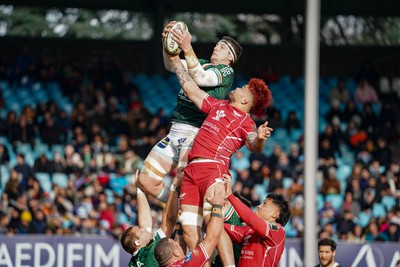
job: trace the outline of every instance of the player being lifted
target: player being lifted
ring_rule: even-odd
[[[187,165],[187,156],[193,141],[206,117],[187,96],[183,89],[178,93],[177,104],[172,117],[172,125],[168,135],[158,142],[153,148],[145,160],[138,181],[139,187],[147,194],[149,194],[165,203],[169,194],[169,188],[164,186],[163,179],[168,173],[176,167],[183,168]],[[224,37],[217,43],[209,60],[198,59],[192,47],[191,42],[192,37],[188,31],[182,31],[175,39],[184,52],[185,60],[181,60],[183,65],[198,86],[213,97],[219,99],[225,99],[233,82],[234,76],[234,72],[232,65],[237,62],[242,52],[242,48],[235,40],[230,37]],[[165,68],[171,72],[175,71],[167,56],[167,52],[163,49],[163,53]],[[161,36],[165,38],[168,31],[176,22],[174,21],[166,25]]]

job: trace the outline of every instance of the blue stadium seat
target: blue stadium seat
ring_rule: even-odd
[[[318,193],[317,196],[316,201],[317,199],[317,211],[320,211],[323,207],[325,202],[324,197],[322,194]]]
[[[61,188],[66,188],[68,185],[68,178],[67,174],[63,173],[53,173],[52,176],[52,182],[57,185]]]
[[[297,231],[292,225],[291,221],[289,221],[285,226],[284,228],[286,233],[286,236],[289,237],[297,237]]]
[[[293,183],[293,179],[290,177],[284,177],[283,180],[283,188],[285,189],[289,189],[290,187]]]
[[[51,192],[52,190],[52,185],[51,178],[49,173],[39,172],[38,171],[35,175],[35,176],[39,182],[40,185],[42,189],[46,192]]]
[[[128,183],[125,177],[124,176],[118,177],[112,177],[111,175],[109,183],[111,188],[114,192],[120,196],[124,195],[123,194],[123,189]]]
[[[387,213],[385,207],[382,203],[374,203],[372,210],[372,216],[375,218],[383,218],[385,217]]]
[[[32,149],[30,144],[26,143],[21,143],[19,144],[18,144],[16,148],[16,152],[24,155],[32,153]]]
[[[303,133],[303,129],[292,129],[289,136],[291,141],[296,142],[298,142],[301,137],[302,137]]]
[[[381,203],[385,206],[386,210],[389,211],[396,205],[396,201],[394,197],[392,196],[383,196],[382,199]]]
[[[347,179],[350,175],[352,171],[352,169],[349,165],[345,164],[342,164],[338,167],[336,175],[339,180],[342,181],[347,181]]]
[[[9,172],[8,168],[2,165],[0,165],[0,169],[1,181],[0,188],[4,189],[5,187],[5,186],[9,180],[10,176],[10,172]]]
[[[254,186],[254,189],[257,195],[259,196],[260,200],[261,201],[262,201],[266,198],[267,194],[267,187],[266,187],[262,184],[258,184]]]
[[[329,194],[331,195],[326,195],[325,199],[327,200],[325,201],[330,201],[332,205],[332,207],[336,210],[338,210],[342,204],[343,202],[343,196],[340,194]]]
[[[358,216],[358,218],[356,222],[358,224],[362,227],[364,228],[365,227],[369,224],[371,218],[371,214],[367,212],[360,212]]]

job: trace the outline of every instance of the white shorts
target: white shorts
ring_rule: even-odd
[[[179,154],[182,149],[190,149],[197,134],[199,130],[199,128],[190,125],[179,123],[173,123],[170,130],[168,135],[161,140],[154,146],[152,150],[157,153],[163,155],[164,158],[167,157],[171,159],[175,162],[178,162],[179,158]]]

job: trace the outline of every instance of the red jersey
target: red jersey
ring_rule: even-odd
[[[250,115],[230,105],[227,100],[218,100],[207,95],[203,100],[201,110],[205,113],[209,114],[203,123],[194,141],[194,143],[188,157],[189,161],[196,157],[214,160],[229,166],[230,158],[237,150],[244,146],[248,133],[256,131],[256,126]]]
[[[191,254],[185,258],[177,261],[169,265],[168,267],[182,267],[180,266],[187,267],[202,267],[208,261],[209,257],[205,249],[201,243],[191,252]]]
[[[223,225],[226,231],[230,237],[233,243],[242,244],[242,249],[238,265],[238,267],[259,266],[270,267],[274,267],[278,266],[279,261],[284,249],[285,239],[285,232],[283,227],[279,224],[272,224],[265,221],[259,217],[249,208],[234,196],[230,195],[228,198],[241,218],[248,226],[236,226],[228,224]]]

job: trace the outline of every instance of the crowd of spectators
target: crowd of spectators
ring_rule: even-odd
[[[56,83],[65,97],[71,101],[73,108],[70,112],[53,100],[33,105],[26,105],[19,111],[8,110],[6,116],[0,119],[0,134],[6,142],[0,145],[1,176],[6,172],[10,179],[2,186],[0,208],[0,233],[7,234],[34,233],[57,234],[111,234],[117,237],[121,234],[122,224],[137,224],[137,209],[133,175],[151,149],[168,131],[169,123],[168,117],[162,109],[156,114],[151,114],[143,104],[137,84],[132,83],[127,74],[111,61],[96,61],[83,66],[73,61],[61,65],[48,50],[39,55],[33,55],[25,49],[11,66],[0,61],[0,80],[16,90],[21,86],[28,87],[38,83],[45,88],[49,83]],[[400,241],[400,224],[399,133],[397,129],[398,123],[393,101],[379,101],[379,91],[374,97],[367,101],[350,94],[340,78],[331,92],[332,105],[325,117],[326,125],[319,137],[318,176],[318,192],[322,198],[322,205],[319,209],[320,236],[358,241],[365,240],[383,240]],[[279,143],[275,143],[271,154],[247,154],[241,150],[233,156],[231,169],[235,182],[233,186],[255,206],[263,201],[258,191],[283,193],[291,202],[292,218],[288,226],[294,228],[293,237],[302,237],[304,229],[303,166],[304,162],[303,149],[304,144],[302,136],[285,150]],[[301,129],[301,119],[294,110],[288,112],[287,119],[282,118],[282,111],[272,107],[257,121],[269,120],[271,127],[289,132],[295,129]],[[58,173],[65,173],[69,179],[63,187],[53,179],[50,190],[46,191],[37,176],[44,173],[55,180]],[[393,208],[386,210],[384,216],[373,217],[374,205],[387,196],[394,200]],[[155,224],[161,220],[162,209],[157,201],[150,198]],[[28,155],[20,152],[19,147],[26,144],[30,145],[29,153],[33,154],[33,161],[27,162]],[[340,207],[335,207],[329,198],[330,194],[338,196],[344,201]],[[118,191],[113,187],[113,179],[125,180],[122,190]],[[370,215],[367,226],[361,223],[360,213]],[[344,165],[351,169],[342,179],[339,173]],[[0,108],[4,108],[4,102],[0,94]],[[47,148],[45,152],[36,150],[38,146]],[[380,106],[378,111],[373,108],[375,103]],[[348,155],[354,160],[345,161]]]

